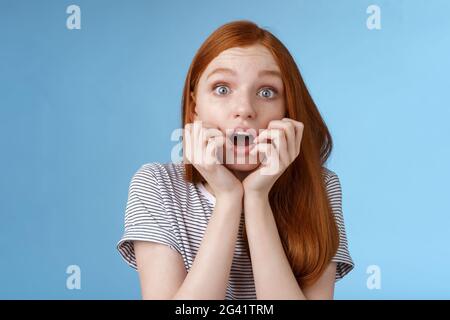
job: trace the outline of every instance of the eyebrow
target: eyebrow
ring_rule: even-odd
[[[277,70],[263,70],[258,73],[258,77],[260,77],[266,75],[278,77],[281,79],[282,79],[281,73]],[[236,74],[237,73],[233,70],[228,68],[217,68],[208,74],[207,79],[213,75],[213,74],[222,72],[223,73],[228,73],[235,76]]]

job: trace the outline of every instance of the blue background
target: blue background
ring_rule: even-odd
[[[357,267],[336,285],[335,299],[450,298],[450,206],[447,184],[450,178],[449,74],[450,70],[450,2],[417,0],[375,1],[223,1],[12,1],[0,0],[0,164],[2,172],[0,182],[0,298],[7,299],[109,299],[140,299],[138,274],[123,261],[115,247],[123,231],[123,220],[129,182],[134,172],[145,162],[170,162],[170,151],[177,142],[170,141],[170,133],[180,125],[181,92],[188,67],[197,49],[211,32],[227,21],[249,19],[268,29],[283,41],[295,58],[311,93],[331,131],[336,145],[327,166],[339,175],[343,192],[343,206],[350,251]],[[72,4],[81,6],[81,30],[66,29],[66,8]],[[367,8],[372,3],[381,7],[381,31],[366,28]],[[66,268],[73,263],[81,267],[81,290],[68,290]],[[381,268],[381,289],[369,290],[366,284],[370,264]]]

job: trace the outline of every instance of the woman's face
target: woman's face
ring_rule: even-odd
[[[280,120],[285,117],[284,88],[279,68],[269,49],[259,44],[243,48],[236,47],[225,50],[214,59],[210,63],[200,77],[194,98],[196,103],[194,120],[199,120],[206,124],[219,129],[225,134],[236,128],[250,128],[255,130],[257,134],[263,129],[267,128],[270,121],[275,120]],[[225,166],[234,171],[251,171],[259,166],[259,158],[257,162],[248,160],[248,155],[239,155],[230,162],[224,162]]]

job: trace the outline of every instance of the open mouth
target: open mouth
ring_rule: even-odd
[[[252,133],[248,132],[234,132],[230,137],[230,139],[235,147],[248,147],[253,144],[254,137]]]
[[[229,140],[232,144],[232,153],[233,153],[235,157],[241,158],[243,157],[247,158],[247,157],[250,153],[250,152],[256,144],[253,143],[255,136],[253,133],[249,132],[234,132],[229,136]],[[237,163],[240,163],[238,159],[236,158]]]

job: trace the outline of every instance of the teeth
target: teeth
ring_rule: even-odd
[[[253,140],[253,136],[251,133],[245,132],[236,132],[232,134],[231,137],[232,142],[234,143],[236,137],[238,142],[245,142],[245,137],[249,137],[249,144],[252,144]]]
[[[234,133],[232,136],[232,138],[237,137],[238,139],[249,136],[250,138],[251,134],[247,133]]]

